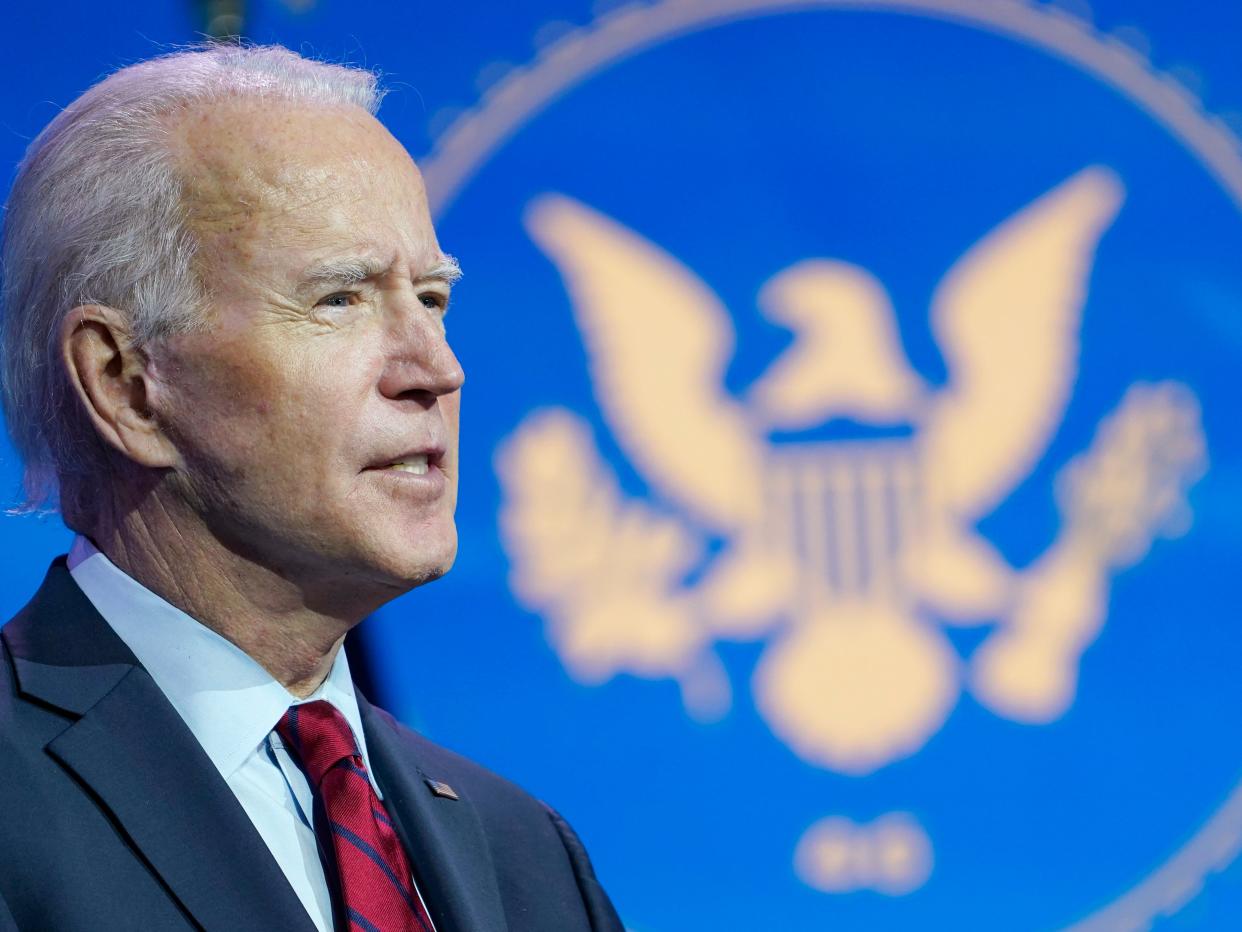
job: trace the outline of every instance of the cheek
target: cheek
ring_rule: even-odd
[[[280,418],[281,395],[277,387],[279,381],[269,367],[242,353],[221,351],[230,347],[214,347],[211,353],[183,353],[166,363],[162,372],[160,396],[156,401],[157,413],[185,458],[239,468],[260,453],[271,424]]]
[[[275,488],[287,484],[305,489],[309,483],[320,487],[353,463],[369,435],[361,424],[377,366],[374,353],[361,341],[316,339],[303,341],[291,334],[278,345],[260,343],[252,338],[223,344],[218,338],[205,349],[185,350],[165,361],[161,378],[164,388],[161,414],[190,474]]]

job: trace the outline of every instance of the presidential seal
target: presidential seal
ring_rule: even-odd
[[[1242,841],[1241,750],[1219,739],[1222,715],[1241,700],[1225,595],[1239,540],[1225,518],[1242,458],[1242,432],[1228,416],[1242,340],[1232,320],[1242,288],[1242,163],[1234,137],[1126,43],[1052,8],[1006,0],[668,2],[617,8],[586,29],[564,31],[448,127],[424,169],[445,239],[466,241],[498,273],[471,298],[490,315],[477,344],[458,340],[476,365],[471,405],[493,411],[494,527],[508,564],[513,617],[531,616],[569,680],[615,698],[595,710],[582,764],[600,798],[615,800],[621,838],[634,783],[658,774],[659,793],[643,799],[642,819],[675,826],[681,850],[654,853],[613,891],[636,929],[794,928],[1141,928],[1181,906]]]

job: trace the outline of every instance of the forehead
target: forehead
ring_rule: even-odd
[[[357,106],[310,106],[279,100],[235,99],[189,108],[170,128],[170,142],[180,165],[191,226],[209,249],[228,242],[235,249],[258,243],[302,252],[355,246],[351,240],[371,240],[384,248],[432,258],[439,253],[431,227],[421,175],[404,149],[375,118]]]

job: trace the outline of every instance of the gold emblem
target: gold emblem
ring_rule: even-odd
[[[1019,312],[1060,283],[1062,327],[1001,333],[994,360],[971,342],[986,335],[947,310],[947,298],[996,258],[1024,210],[963,256],[942,284],[930,317],[951,378],[931,391],[904,360],[884,288],[865,269],[819,258],[779,273],[761,294],[761,309],[798,333],[794,349],[740,399],[727,395],[719,378],[734,339],[729,319],[708,287],[658,247],[580,204],[552,197],[531,206],[528,229],[563,274],[582,332],[607,428],[653,493],[647,501],[624,495],[583,419],[559,407],[524,420],[496,457],[504,488],[502,528],[518,599],[544,617],[548,636],[571,675],[589,684],[621,672],[676,679],[689,712],[704,719],[724,715],[733,699],[713,645],[728,638],[766,642],[751,687],[768,724],[810,762],[860,776],[916,750],[937,730],[964,687],[1000,716],[1030,723],[1052,722],[1074,701],[1081,655],[1105,623],[1111,576],[1142,559],[1154,535],[1176,535],[1190,524],[1183,494],[1207,465],[1195,396],[1177,383],[1132,386],[1054,479],[1060,533],[1037,561],[1012,567],[978,531],[978,522],[1032,474],[1062,416],[1076,370],[1078,322],[1095,247],[1122,201],[1121,184],[1106,170],[1090,169],[1070,208],[1047,228],[1079,239],[1061,243],[1062,265],[1045,257],[1050,278],[1036,276],[1039,250],[1056,250],[1055,236],[1009,257],[1032,278],[1009,278],[993,265],[1001,308]],[[1242,207],[1242,161],[1234,134],[1171,76],[1160,73],[1120,34],[1108,35],[1055,6],[1021,0],[751,0],[658,0],[650,5],[624,5],[542,47],[535,61],[494,81],[474,109],[439,112],[436,149],[423,164],[433,213],[440,217],[483,165],[559,95],[653,44],[732,21],[798,10],[863,10],[940,19],[1026,44],[1111,88],[1168,131],[1237,207]],[[890,813],[864,826],[836,816],[813,824],[797,847],[795,869],[806,884],[827,892],[866,888],[893,894],[917,889],[932,867],[930,841],[907,813]],[[1159,915],[1175,911],[1242,847],[1241,784],[1159,868],[1073,927],[1077,930],[1144,928]],[[795,446],[769,442],[769,432],[808,424],[831,406],[867,424],[907,424],[914,433],[908,442]],[[641,295],[622,311],[645,322],[631,329],[584,298],[602,289],[609,256],[651,258]],[[904,599],[871,599],[874,541],[862,534],[877,527],[897,527],[902,559],[879,560],[881,588],[908,594]],[[617,394],[644,367],[651,378],[693,391],[631,408]],[[1029,385],[1014,409],[1002,369],[1030,378],[1023,341],[1034,333],[1030,349],[1052,363],[1042,392]],[[755,461],[712,457],[758,449],[760,496],[723,504],[718,493]],[[991,623],[982,645],[964,662],[946,648],[943,626]],[[709,510],[714,501],[729,516],[750,507],[768,536],[749,536]],[[650,448],[660,433],[640,422],[652,410],[676,427],[665,451]],[[909,694],[916,688],[943,699],[934,716],[911,714]],[[652,297],[664,283],[687,289],[689,313]],[[873,371],[850,369],[847,345],[861,345]],[[850,724],[854,713],[880,721],[880,739]],[[564,237],[575,222],[594,236],[578,250]],[[1038,325],[1038,314],[991,320],[996,326]],[[698,436],[727,437],[743,442],[695,449]],[[852,319],[817,305],[835,306],[874,309]],[[891,825],[908,827],[897,846],[882,841]],[[687,373],[663,371],[676,347]],[[881,680],[900,684],[895,699],[876,685]],[[881,655],[874,678],[860,660]],[[845,384],[830,368],[844,359]],[[869,597],[848,598],[851,582]],[[823,694],[831,711],[813,707]]]
[[[673,515],[622,495],[582,421],[567,410],[540,411],[525,420],[497,458],[507,497],[501,515],[515,593],[548,620],[550,638],[568,669],[583,682],[598,682],[618,672],[677,679],[690,712],[708,718],[728,709],[729,683],[712,647],[717,639],[768,639],[752,683],[757,706],[774,733],[810,764],[861,775],[918,751],[944,723],[965,684],[991,710],[1010,719],[1041,724],[1058,718],[1073,701],[1080,655],[1104,624],[1110,575],[1143,557],[1154,536],[1186,527],[1185,488],[1203,472],[1204,450],[1195,398],[1181,384],[1133,385],[1099,427],[1089,448],[1058,473],[1061,534],[1032,566],[1016,570],[976,528],[1039,463],[1063,417],[1077,372],[1077,335],[1096,246],[1124,201],[1121,182],[1107,169],[1091,166],[1023,208],[982,238],[946,273],[933,298],[930,323],[949,367],[949,382],[938,390],[924,384],[905,359],[892,307],[881,283],[861,268],[837,260],[811,259],[779,272],[759,292],[760,311],[793,330],[797,339],[740,401],[725,393],[722,377],[735,341],[728,314],[704,282],[658,247],[576,201],[549,194],[531,204],[527,229],[562,274],[584,340],[598,403],[618,443]],[[771,430],[808,428],[842,417],[865,423],[911,425],[911,439],[792,445],[768,442]],[[939,625],[997,624],[965,668]],[[702,561],[708,534],[727,541],[694,586],[682,581]]]

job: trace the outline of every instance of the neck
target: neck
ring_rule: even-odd
[[[182,506],[170,506],[155,492],[131,507],[100,517],[90,532],[95,545],[123,572],[243,650],[295,696],[304,697],[314,692],[327,676],[348,630],[381,604],[382,600],[348,599],[339,594],[325,595],[322,584],[314,590],[236,553],[209,533],[197,515]]]

